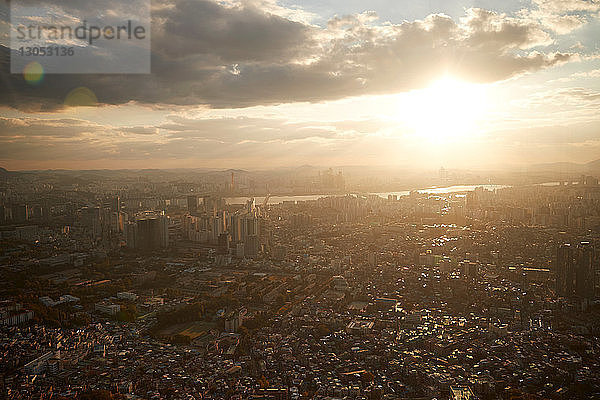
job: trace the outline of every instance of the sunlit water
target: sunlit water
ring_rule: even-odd
[[[487,184],[485,185],[459,185],[444,187],[432,187],[416,190],[421,193],[434,194],[442,194],[466,192],[473,191],[478,187],[482,187],[487,190],[492,190],[510,187],[506,185],[493,185]],[[336,196],[333,194],[322,194],[318,195],[309,195],[275,196],[271,196],[269,199],[268,204],[279,204],[288,201],[308,201],[330,196]],[[391,192],[371,193],[383,198],[387,198],[390,195],[400,197],[409,195],[411,191],[399,191],[395,192]],[[244,204],[251,197],[228,197],[224,200],[229,204]],[[256,204],[262,204],[265,198],[264,196],[259,196],[255,198]]]

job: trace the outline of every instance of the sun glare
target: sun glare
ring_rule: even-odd
[[[483,120],[487,102],[485,85],[468,83],[449,77],[445,77],[436,81],[426,88],[409,93],[402,105],[403,110],[401,113],[403,122],[419,137],[436,141],[451,140],[471,137],[477,133],[479,123]]]

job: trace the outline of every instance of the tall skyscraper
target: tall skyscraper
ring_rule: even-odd
[[[190,213],[195,212],[197,211],[198,207],[198,197],[195,195],[188,195],[187,198],[187,208]]]
[[[575,277],[574,268],[574,251],[570,244],[563,244],[558,248],[557,255],[557,263],[555,271],[556,275],[556,286],[557,294],[564,297],[571,297],[573,294],[575,285],[574,284]]]
[[[114,196],[116,197],[111,198],[109,202],[110,212],[111,210],[110,220],[110,224],[111,228],[115,231],[122,232],[123,228],[121,210],[121,201],[119,196]]]
[[[128,223],[125,234],[127,247],[134,248],[138,250],[153,250],[167,247],[169,242],[168,225],[168,220],[166,216],[162,214],[143,214],[136,217],[135,221]]]
[[[595,288],[595,271],[596,267],[595,262],[595,248],[588,242],[581,242],[578,248],[575,261],[576,263],[575,271],[576,279],[576,293],[578,297],[585,299],[593,299],[595,294],[594,292]]]
[[[589,242],[582,242],[576,246],[568,244],[561,245],[558,249],[557,254],[556,277],[556,285],[557,293],[561,296],[570,298],[575,297],[591,300],[595,295],[596,264],[595,249]]]
[[[120,197],[118,196],[116,196],[110,199],[110,208],[111,212],[116,213],[118,213],[117,214],[121,212],[121,206]]]

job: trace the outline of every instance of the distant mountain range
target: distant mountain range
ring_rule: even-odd
[[[304,165],[295,167],[264,169],[244,169],[192,168],[150,169],[121,169],[113,170],[107,169],[85,170],[66,170],[62,169],[46,170],[10,171],[0,166],[0,176],[18,176],[22,174],[31,174],[54,175],[87,177],[92,176],[119,176],[128,175],[151,176],[178,176],[198,173],[215,176],[228,176],[232,173],[237,177],[268,173],[277,173],[301,175],[313,175],[328,170],[326,166]],[[522,167],[511,167],[506,165],[504,169],[497,167],[490,171],[497,173],[502,172],[511,174],[516,172],[523,173],[568,175],[585,174],[600,175],[600,159],[585,163],[563,162],[534,164]],[[352,165],[350,166],[339,166],[333,167],[333,172],[342,171],[353,174],[378,173],[394,172],[405,174],[418,174],[424,171],[415,170],[407,166],[400,167],[396,166],[366,166]],[[471,169],[456,169],[456,171],[467,172]]]
[[[547,172],[571,174],[596,174],[600,173],[600,159],[586,163],[576,163],[568,162],[548,163],[532,165],[525,170],[532,172]]]

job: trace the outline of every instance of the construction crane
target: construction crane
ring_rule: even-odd
[[[267,195],[264,199],[262,203],[261,208],[264,210],[266,210],[266,207],[269,200],[271,196],[271,194],[267,194]]]

